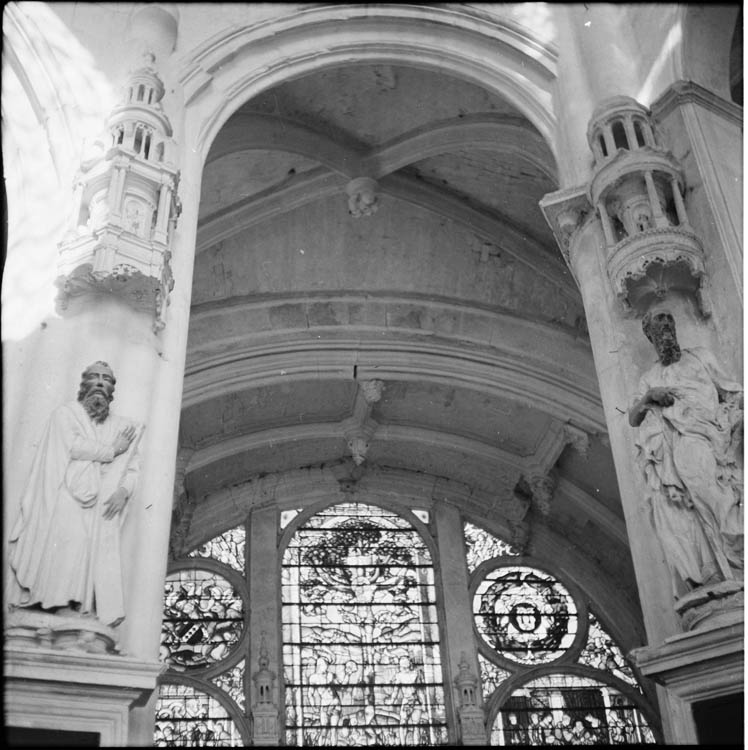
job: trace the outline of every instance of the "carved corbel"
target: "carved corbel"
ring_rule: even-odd
[[[525,481],[520,479],[510,497],[506,502],[502,503],[502,510],[507,520],[510,532],[510,544],[521,554],[525,553],[529,544],[531,530],[528,516],[531,506],[531,494]]]
[[[369,438],[363,429],[357,429],[353,432],[346,433],[346,439],[353,461],[359,467],[365,460],[369,445]]]
[[[360,385],[362,390],[364,399],[367,404],[371,405],[380,401],[383,391],[384,383],[380,380],[368,380],[366,381],[361,381]]]
[[[579,231],[593,211],[584,187],[576,187],[569,189],[550,193],[543,197],[539,203],[541,210],[555,237],[560,250],[570,269],[574,275],[571,259],[572,237]]]
[[[556,480],[550,475],[543,475],[537,474],[528,478],[527,482],[531,491],[533,504],[543,516],[549,516],[556,485]]]
[[[360,218],[364,216],[371,216],[378,210],[379,204],[379,187],[377,181],[369,177],[359,177],[350,181],[346,186],[346,192],[348,196],[348,202],[349,214],[355,218]]]
[[[380,400],[383,392],[384,384],[381,380],[365,380],[359,382],[359,387],[354,404],[352,416],[342,423],[343,433],[348,445],[351,455],[356,466],[360,466],[365,461],[367,452],[372,438],[378,427],[378,423],[370,417],[373,405]]]
[[[567,440],[567,444],[571,445],[580,455],[586,458],[588,456],[590,445],[590,438],[587,432],[567,422],[564,426],[564,432]]]

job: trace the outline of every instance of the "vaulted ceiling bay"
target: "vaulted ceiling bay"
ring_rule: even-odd
[[[380,64],[363,64],[323,70],[267,90],[239,107],[216,136],[204,167],[180,439],[179,471],[185,488],[176,510],[175,526],[189,546],[243,519],[251,505],[273,498],[281,505],[298,507],[302,497],[322,499],[352,486],[407,496],[422,504],[445,500],[509,538],[523,512],[531,553],[582,573],[603,600],[617,588],[616,604],[635,630],[638,601],[581,297],[538,206],[539,199],[558,188],[554,155],[536,128],[507,99],[441,71]],[[377,211],[357,217],[349,211],[350,182],[362,176],[376,180]],[[556,487],[547,513],[530,500],[529,483],[536,476],[550,476]]]

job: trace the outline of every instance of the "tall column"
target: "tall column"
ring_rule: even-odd
[[[435,503],[434,512],[439,552],[439,566],[441,573],[444,608],[444,630],[442,634],[442,651],[445,692],[451,691],[456,677],[466,670],[475,675],[480,674],[473,628],[472,605],[469,594],[466,552],[461,516],[457,507],[443,502]],[[461,725],[461,737],[449,739],[466,744],[486,744],[485,716],[482,718],[484,735],[480,736],[480,726],[473,720],[468,724],[461,720],[459,700],[449,723],[451,727]],[[477,708],[481,710],[482,702],[479,689],[476,693]],[[453,691],[447,705],[455,705],[455,696]]]

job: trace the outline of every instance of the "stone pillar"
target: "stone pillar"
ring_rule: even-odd
[[[720,347],[718,354],[729,372],[736,375],[743,370],[743,330],[739,323],[743,318],[743,108],[725,100],[690,81],[678,81],[669,87],[650,107],[658,128],[674,157],[682,163],[688,190],[685,194],[686,208],[690,224],[710,256],[709,283],[711,288],[724,291],[712,297],[714,319],[726,322],[716,330]]]
[[[279,640],[279,624],[281,620],[279,593],[278,512],[274,505],[270,507],[255,509],[250,516],[248,546],[248,576],[251,607],[250,616],[250,652],[248,664],[259,664],[266,678],[269,670],[276,671],[281,662]],[[280,723],[278,719],[279,693],[277,682],[268,689],[267,679],[258,682],[255,678],[251,703],[254,707],[255,718],[253,730],[255,742],[264,745],[281,745]]]
[[[599,219],[589,221],[572,236],[569,248],[571,266],[579,285],[587,315],[589,333],[618,481],[648,640],[657,643],[680,631],[672,602],[673,598],[669,572],[650,522],[649,510],[641,500],[640,488],[635,478],[639,474],[635,462],[634,430],[629,426],[627,413],[630,402],[637,389],[643,365],[654,357],[648,350],[651,346],[641,333],[639,319],[625,318],[618,301],[613,294],[603,261],[605,240]]]
[[[57,694],[54,710],[30,715],[28,701],[15,702],[14,711],[27,717],[24,725],[65,729],[100,702],[113,710],[117,701],[125,718],[115,737],[101,732],[101,744],[149,745],[153,739],[153,687],[162,668],[158,656],[173,491],[174,473],[189,318],[201,168],[200,160],[184,147],[185,161],[180,165],[184,181],[179,190],[186,214],[172,234],[174,292],[164,313],[165,329],[154,332],[152,312],[135,306],[106,288],[74,295],[61,316],[47,318],[36,331],[12,346],[13,384],[6,387],[6,398],[28,405],[9,456],[11,475],[7,479],[6,529],[10,530],[17,517],[19,497],[29,473],[33,453],[52,409],[75,398],[83,368],[98,359],[109,362],[117,379],[112,411],[146,425],[139,448],[141,464],[137,490],[128,501],[122,531],[123,582],[126,618],[117,630],[120,654],[96,654],[96,670],[87,669],[93,658],[75,647],[50,657],[41,647],[36,658],[67,665],[47,679],[20,648],[14,658],[16,675],[38,690]],[[172,36],[164,40],[166,55],[174,48],[175,20],[163,9],[143,5],[153,17],[172,23]],[[72,697],[69,682],[86,683],[91,699],[86,707]],[[106,208],[117,211],[124,173],[119,171],[113,182],[113,204]]]
[[[435,503],[433,510],[439,551],[439,568],[441,572],[444,609],[444,627],[442,633],[442,663],[445,692],[459,674],[467,672],[476,675],[480,674],[473,628],[472,605],[469,594],[465,544],[461,516],[457,507],[443,502]],[[450,731],[450,740],[466,744],[486,744],[485,720],[482,707],[481,690],[475,689],[475,701],[469,708],[465,718],[470,720],[461,730],[459,738],[453,738]],[[445,695],[449,713],[448,722],[450,726],[459,726],[459,705],[455,707],[449,696]],[[480,736],[481,721],[484,734]]]

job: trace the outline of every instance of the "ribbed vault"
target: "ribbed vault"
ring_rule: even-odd
[[[258,91],[240,71],[250,55],[249,37],[239,32],[224,47],[204,50],[195,57],[190,76],[235,76],[232,91],[246,100],[230,116],[222,106],[203,127],[204,138],[215,132],[204,166],[184,397],[174,534],[180,546],[195,544],[242,520],[259,503],[291,508],[357,495],[367,502],[452,503],[471,519],[508,538],[524,525],[532,556],[562,568],[621,625],[621,637],[633,643],[639,633],[637,596],[581,299],[537,206],[541,196],[558,188],[553,150],[546,141],[538,106],[553,74],[553,52],[517,35],[505,75],[512,79],[527,61],[526,80],[537,88],[536,104],[522,103],[510,85],[481,85],[465,66],[406,65],[386,44],[377,51],[351,6],[342,12],[355,29],[346,55],[356,63],[335,65],[332,56],[318,69],[299,72],[291,54],[287,77],[266,75],[267,87]],[[377,180],[377,212],[357,218],[349,212],[347,186],[360,176]],[[557,488],[546,513],[527,491],[531,478],[549,476]],[[463,13],[460,34],[480,38]],[[292,45],[292,21],[277,43]],[[412,33],[404,11],[401,40]],[[212,95],[195,84],[195,100]]]

